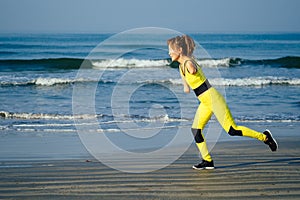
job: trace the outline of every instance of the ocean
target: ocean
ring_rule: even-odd
[[[19,144],[19,157],[35,152],[30,149],[30,141],[38,140],[41,146],[53,145],[50,138],[55,136],[55,141],[59,143],[60,138],[78,138],[78,127],[87,123],[92,123],[90,119],[96,120],[97,134],[104,134],[118,145],[138,148],[147,147],[149,135],[151,144],[155,144],[158,148],[168,143],[174,136],[176,129],[182,127],[190,128],[196,110],[199,103],[192,92],[184,95],[178,68],[169,59],[166,41],[167,37],[163,34],[131,34],[129,39],[113,34],[0,34],[0,133],[2,158]],[[221,90],[237,123],[258,129],[262,131],[266,128],[272,130],[274,136],[291,136],[296,134],[300,123],[300,33],[213,34],[194,33],[189,35],[206,51],[199,57],[195,56],[213,86]],[[82,96],[86,101],[86,105],[76,105],[76,96],[78,90],[83,92]],[[232,139],[224,131],[220,139]],[[121,133],[133,134],[127,140]],[[28,142],[27,148],[22,149],[22,142]],[[133,136],[140,138],[130,143]],[[128,141],[125,146],[120,140]],[[160,138],[154,135],[160,131]],[[62,153],[54,147],[57,151],[57,155]],[[216,123],[213,117],[211,123]]]

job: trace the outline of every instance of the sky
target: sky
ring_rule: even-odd
[[[202,33],[203,32],[231,33],[238,32],[300,32],[300,0],[74,0],[73,0],[0,0],[0,33],[115,33],[135,28],[148,27],[157,27],[173,29],[182,32]]]

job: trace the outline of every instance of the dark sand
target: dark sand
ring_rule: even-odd
[[[192,170],[191,166],[199,161],[197,149],[194,145],[178,160],[166,168],[149,173],[135,174],[120,172],[105,166],[98,161],[90,157],[80,159],[54,160],[1,161],[0,170],[0,199],[252,199],[300,199],[300,137],[283,137],[277,139],[280,146],[279,151],[273,153],[263,143],[253,140],[218,142],[212,152],[216,168],[215,170]]]

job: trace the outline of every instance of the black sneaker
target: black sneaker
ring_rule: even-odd
[[[198,170],[207,169],[214,169],[214,165],[213,161],[209,162],[205,160],[201,160],[203,161],[200,163],[201,164],[195,165],[191,168]]]
[[[264,131],[263,134],[265,134],[267,137],[266,141],[264,143],[268,145],[269,145],[269,146],[271,150],[272,151],[276,151],[278,147],[278,145],[276,141],[273,137],[270,131],[268,130]]]

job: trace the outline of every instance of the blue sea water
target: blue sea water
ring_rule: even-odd
[[[41,136],[55,133],[65,135],[76,135],[76,127],[73,120],[78,118],[87,120],[91,117],[88,112],[74,115],[72,106],[75,86],[86,88],[96,85],[94,110],[99,124],[99,133],[113,134],[120,131],[120,124],[135,124],[142,133],[151,123],[160,127],[175,128],[183,122],[188,128],[191,124],[198,104],[194,94],[183,94],[180,76],[176,67],[170,65],[166,43],[159,42],[164,36],[158,34],[150,35],[133,35],[131,39],[115,40],[114,43],[106,46],[105,42],[115,34],[0,34],[0,132],[3,137],[9,135],[34,135]],[[213,85],[223,91],[233,115],[237,123],[273,129],[277,127],[297,127],[300,121],[300,33],[265,33],[263,34],[190,34],[203,48],[210,57],[197,59]],[[92,76],[78,77],[79,69],[83,61],[91,56],[91,51],[94,56],[88,62],[84,69],[87,74],[101,74],[101,80]],[[131,91],[126,98],[118,97],[118,93],[127,90]],[[146,41],[150,48],[143,48],[139,44]],[[214,70],[218,70],[218,76],[209,74]],[[128,110],[124,109],[123,105],[128,105]],[[186,114],[183,118],[182,109]],[[137,127],[125,126],[132,129]],[[101,48],[95,48],[100,44]]]

